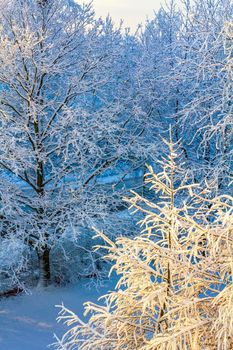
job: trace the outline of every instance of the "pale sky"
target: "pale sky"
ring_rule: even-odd
[[[101,16],[105,17],[109,13],[117,25],[122,18],[124,21],[124,28],[129,26],[133,29],[135,29],[138,23],[144,23],[147,17],[153,18],[153,10],[158,10],[160,4],[164,2],[163,0],[93,0],[93,3],[97,16]],[[91,1],[85,0],[83,1],[88,3]]]

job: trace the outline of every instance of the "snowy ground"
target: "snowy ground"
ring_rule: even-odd
[[[99,287],[97,291],[95,287],[87,288],[87,281],[82,281],[74,286],[70,286],[62,288],[56,288],[52,287],[44,291],[33,290],[31,295],[23,295],[6,299],[0,301],[0,350],[43,350],[48,349],[48,345],[54,342],[53,334],[61,335],[67,329],[62,325],[56,323],[56,319],[58,310],[53,306],[63,302],[65,306],[82,315],[83,311],[83,303],[88,300],[97,301],[99,296],[105,294],[108,290],[113,288],[113,282],[106,281],[103,287]]]

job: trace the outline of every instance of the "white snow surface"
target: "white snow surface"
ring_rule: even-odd
[[[54,333],[59,337],[67,330],[67,327],[61,324],[57,324],[56,319],[59,309],[55,308],[55,305],[59,305],[63,302],[65,306],[75,312],[81,317],[83,313],[83,303],[90,300],[96,302],[99,297],[104,294],[113,289],[113,281],[105,281],[102,286],[98,287],[90,285],[90,280],[85,280],[73,285],[60,288],[50,287],[45,290],[33,289],[30,294],[25,294],[0,300],[0,350],[38,350],[55,349],[47,346],[55,342]]]

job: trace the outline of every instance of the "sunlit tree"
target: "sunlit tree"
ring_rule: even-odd
[[[115,243],[109,240],[102,231],[97,233],[106,242],[107,258],[113,262],[113,270],[120,276],[115,290],[104,296],[105,304],[99,305],[88,302],[85,306],[85,315],[91,316],[86,324],[76,315],[62,306],[58,320],[64,322],[70,328],[57,345],[58,349],[101,350],[119,349],[138,350],[190,350],[207,349],[230,350],[233,345],[233,286],[232,281],[233,267],[233,244],[232,240],[233,220],[233,198],[227,195],[210,200],[206,199],[206,190],[201,190],[197,184],[192,184],[186,177],[179,160],[180,156],[177,144],[165,141],[169,149],[169,155],[160,161],[161,171],[156,174],[149,165],[145,180],[155,195],[154,203],[135,193],[127,200],[133,212],[141,211],[145,218],[140,222],[141,234],[133,239],[122,237],[117,239]]]

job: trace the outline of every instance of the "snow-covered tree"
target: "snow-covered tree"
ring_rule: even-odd
[[[233,249],[232,240],[233,218],[233,197],[225,195],[209,200],[206,195],[206,190],[201,190],[197,184],[193,184],[186,178],[185,173],[180,164],[180,149],[175,143],[165,141],[169,149],[169,155],[160,161],[161,171],[156,174],[149,165],[145,180],[155,195],[155,201],[152,202],[135,193],[128,200],[131,210],[144,213],[144,219],[140,222],[141,234],[135,238],[122,237],[113,242],[101,232],[97,232],[106,243],[105,247],[108,251],[107,258],[114,262],[113,268],[120,277],[115,290],[104,296],[106,305],[97,305],[89,302],[85,304],[85,315],[90,314],[89,322],[85,323],[76,315],[62,306],[58,320],[66,323],[70,328],[57,345],[58,349],[100,350],[121,349],[136,350],[190,350],[207,349],[230,350],[233,345],[233,288],[232,279],[233,275],[232,264]]]
[[[180,34],[183,56],[179,62],[182,69],[178,68],[179,73],[182,77],[184,89],[183,96],[185,92],[187,97],[184,101],[183,107],[179,114],[180,125],[183,127],[183,131],[189,136],[188,142],[192,149],[196,148],[198,152],[198,158],[197,163],[199,168],[196,172],[208,179],[209,183],[218,191],[227,183],[230,173],[232,165],[232,114],[231,97],[229,93],[232,82],[229,72],[225,67],[231,65],[229,53],[232,49],[232,37],[230,38],[232,12],[233,10],[231,2],[224,0],[219,1],[211,1],[195,2],[191,4],[187,1],[184,19],[184,25]]]
[[[15,234],[15,238],[19,238],[37,252],[40,264],[40,282],[47,285],[51,275],[49,257],[51,248],[64,234],[75,235],[77,226],[90,226],[96,218],[106,217],[108,211],[119,205],[117,195],[107,196],[103,189],[97,182],[98,176],[118,165],[119,169],[127,167],[128,172],[140,166],[147,151],[143,145],[146,116],[134,100],[129,80],[133,74],[128,61],[128,50],[134,45],[122,37],[120,29],[115,29],[110,18],[103,20],[95,20],[92,5],[79,5],[73,1],[63,0],[41,1],[1,0],[0,5],[0,131],[0,158],[1,174],[4,184],[1,188],[1,194],[7,203],[2,210],[7,219],[19,228]],[[6,191],[11,185],[12,191]]]
[[[121,197],[124,193],[127,181],[132,183],[130,176],[135,170],[141,173],[145,170],[144,163],[154,164],[161,151],[160,135],[165,135],[170,124],[172,124],[175,141],[179,142],[187,164],[187,171],[192,177],[194,182],[204,182],[218,193],[224,189],[232,172],[232,5],[230,0],[182,1],[182,7],[174,0],[159,10],[152,21],[148,21],[143,32],[138,31],[135,35],[114,26],[110,17],[104,20],[96,18],[91,4],[81,6],[72,0],[41,1],[37,0],[0,0],[0,194],[1,236],[10,239],[17,239],[37,252],[41,268],[41,283],[46,284],[51,274],[49,261],[51,249],[56,246],[57,252],[62,247],[65,237],[76,239],[77,227],[83,226],[80,232],[93,225],[102,226],[104,219],[113,220],[113,212],[123,207]],[[118,232],[122,222],[116,216],[114,225]],[[112,183],[105,183],[106,176],[112,177]]]
[[[154,119],[160,130],[166,128],[167,123],[173,124],[174,137],[179,140],[189,165],[189,172],[197,182],[207,179],[210,186],[214,187],[217,192],[223,189],[232,173],[232,105],[231,101],[232,81],[231,73],[232,69],[232,2],[227,0],[215,1],[207,1],[183,1],[181,9],[179,9],[180,3],[172,1],[158,12],[153,20],[147,23],[145,31],[142,35],[142,43],[144,47],[143,67],[144,77],[142,86],[149,89],[145,99],[146,106],[151,106]]]

